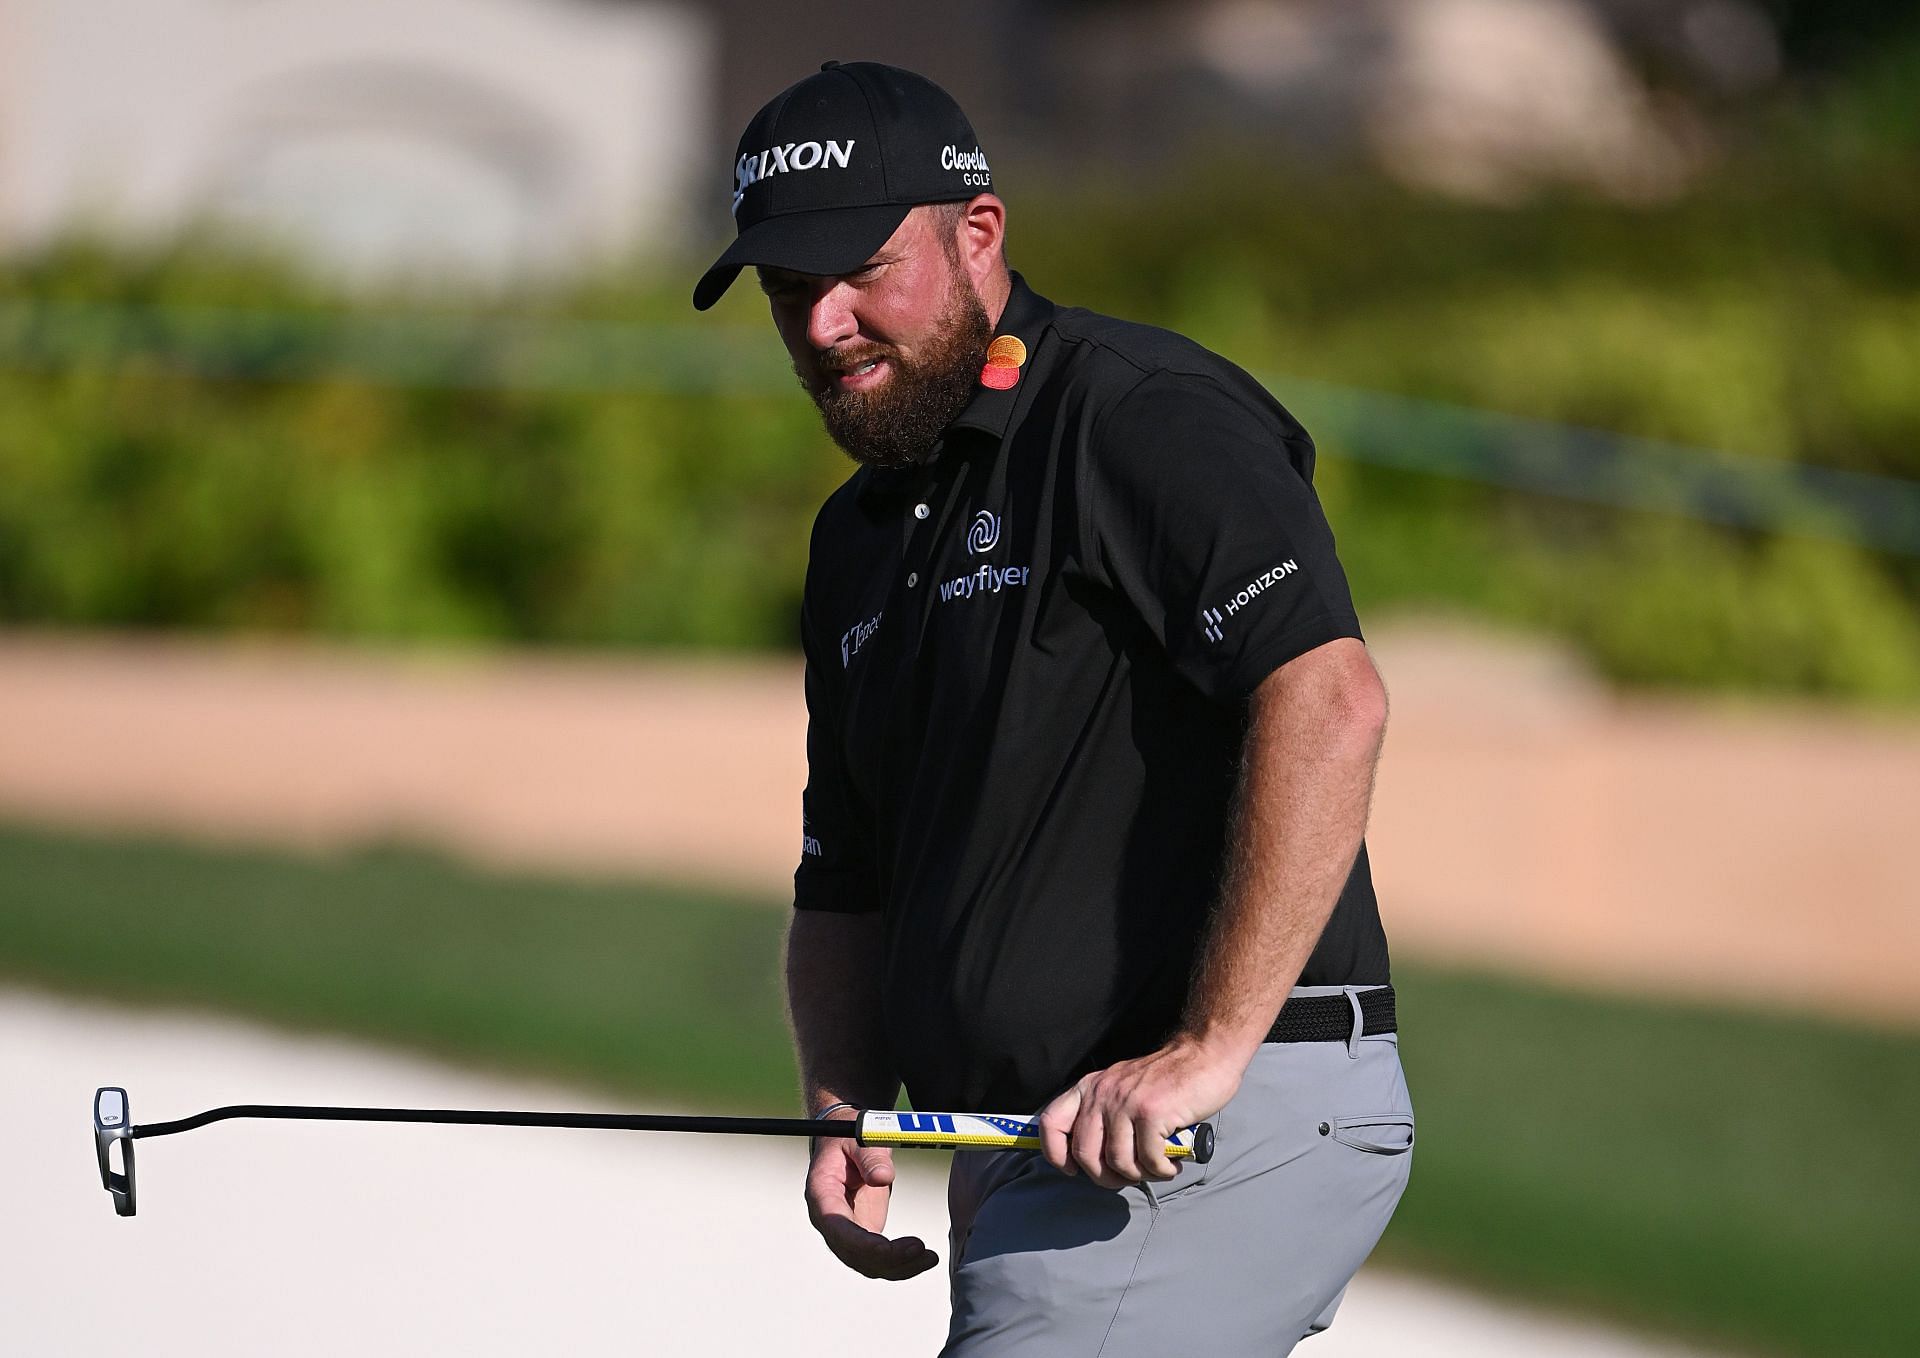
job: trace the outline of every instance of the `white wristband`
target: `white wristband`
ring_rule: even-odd
[[[858,1112],[857,1105],[849,1101],[841,1101],[832,1104],[813,1115],[814,1120],[824,1120],[834,1113],[842,1109],[853,1109]]]

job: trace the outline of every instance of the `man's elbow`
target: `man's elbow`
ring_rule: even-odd
[[[1363,650],[1359,665],[1335,690],[1327,705],[1327,719],[1334,739],[1341,748],[1368,759],[1375,757],[1382,745],[1388,720],[1388,701],[1384,683]]]
[[[1377,747],[1383,737],[1389,718],[1389,702],[1384,683],[1370,657],[1362,646],[1351,682],[1345,687],[1344,708],[1346,722],[1350,729]]]
[[[1387,691],[1366,649],[1358,639],[1345,638],[1315,649],[1281,667],[1260,687],[1259,704],[1264,714],[1315,727],[1326,746],[1368,756],[1379,750],[1388,720]]]

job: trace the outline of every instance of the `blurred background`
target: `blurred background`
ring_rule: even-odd
[[[1256,373],[1317,437],[1320,489],[1394,706],[1370,845],[1402,995],[1403,1053],[1423,1126],[1412,1189],[1322,1351],[1905,1355],[1920,1351],[1920,1165],[1906,1144],[1920,1101],[1920,15],[1893,0],[1364,0],[975,4],[965,11],[565,0],[0,0],[0,1004],[11,1228],[0,1234],[0,1348],[91,1354],[114,1336],[248,1353],[262,1323],[328,1300],[286,1342],[320,1353],[380,1325],[395,1349],[523,1351],[563,1315],[578,1341],[676,1348],[664,1311],[723,1353],[771,1335],[840,1352],[850,1333],[931,1353],[945,1300],[937,1275],[886,1296],[821,1262],[800,1218],[798,1162],[706,1148],[610,1152],[571,1133],[467,1170],[499,1198],[400,1189],[381,1174],[454,1154],[403,1139],[228,1130],[191,1174],[184,1141],[143,1150],[143,1217],[114,1221],[79,1142],[93,1085],[127,1082],[143,1122],[226,1101],[432,1102],[431,1094],[780,1113],[794,1098],[777,971],[805,760],[795,617],[811,513],[850,469],[819,430],[750,287],[696,319],[691,282],[727,235],[733,140],[757,105],[828,58],[889,60],[934,76],[969,109],[1009,206],[1011,262],[1047,297],[1178,328]],[[295,1224],[227,1158],[264,1146],[327,1178]],[[161,1281],[102,1302],[83,1258]],[[755,1254],[751,1289],[685,1290]],[[422,1294],[408,1231],[440,1265]],[[392,1257],[329,1274],[376,1238]],[[521,1249],[466,1255],[508,1227]]]

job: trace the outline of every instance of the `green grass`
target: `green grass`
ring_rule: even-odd
[[[406,1043],[458,1060],[571,1076],[612,1089],[672,1095],[728,1108],[790,1111],[796,1088],[783,1024],[779,977],[780,915],[766,906],[697,890],[482,874],[405,848],[350,858],[300,858],[149,842],[71,837],[0,829],[0,977],[148,1003],[220,1008],[286,1024]]]
[[[1920,1271],[1919,1038],[1803,1019],[1583,994],[1402,964],[1403,1051],[1421,1123],[1413,1184],[1382,1247],[1384,1257],[1529,1297],[1764,1353],[1888,1358],[1920,1352],[1920,1311],[1910,1299]],[[637,884],[486,875],[408,850],[326,860],[0,829],[0,978],[135,1001],[217,1007],[285,1024],[401,1042],[467,1061],[573,1076],[615,1090],[677,1097],[716,1109],[786,1111],[793,1085],[777,987],[781,910],[702,892]]]
[[[1912,1136],[1920,1121],[1920,1035],[1869,1031],[1805,1018],[1576,993],[1496,979],[1401,966],[1403,1056],[1422,1129],[1412,1185],[1384,1246],[1387,1257],[1514,1291],[1766,1353],[1890,1357],[1920,1353],[1920,1162]]]

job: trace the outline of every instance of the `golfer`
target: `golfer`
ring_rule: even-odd
[[[956,1154],[950,1177],[951,1358],[1280,1354],[1330,1322],[1345,1285],[1379,1238],[1406,1184],[1415,1125],[1400,1066],[1387,955],[1362,840],[1387,710],[1312,483],[1313,444],[1295,420],[1240,368],[1175,334],[1049,303],[1005,264],[1008,215],[986,154],[956,102],[926,78],[881,64],[832,62],[768,102],[741,137],[731,172],[736,240],[699,282],[693,302],[703,310],[752,265],[797,374],[835,440],[860,466],[817,515],[803,599],[809,774],[787,963],[791,1015],[809,1113],[826,1118],[893,1106],[902,1086],[919,1108],[1039,1113],[1045,1150]],[[805,1185],[811,1220],[838,1259],[871,1278],[906,1279],[939,1262],[923,1241],[885,1235],[893,1167],[888,1151],[818,1139]],[[1165,1156],[1166,1136],[1203,1118],[1215,1122],[1218,1151],[1206,1166]]]

